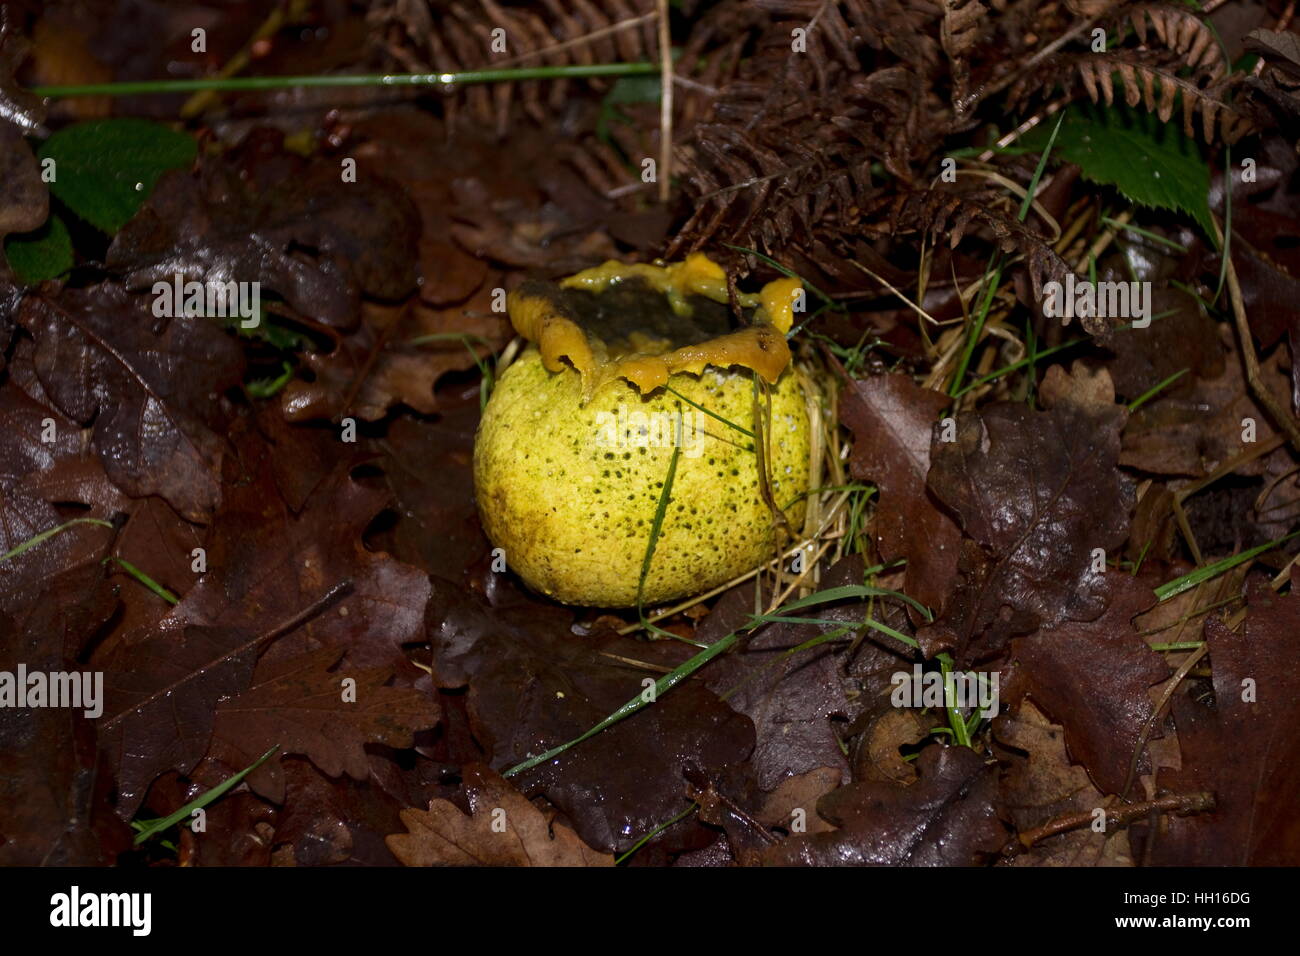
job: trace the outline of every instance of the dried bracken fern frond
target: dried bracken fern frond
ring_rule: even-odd
[[[520,66],[557,66],[657,59],[655,0],[543,0],[544,14],[533,4],[523,6],[492,0],[456,0],[432,4],[404,3],[377,6],[368,17],[372,30],[384,36],[386,47],[409,70],[424,72],[450,72]],[[517,101],[527,116],[540,124],[562,109],[571,94],[572,81],[558,80],[472,86],[448,102],[449,129],[461,120],[495,128],[499,136],[507,134],[513,106]],[[493,48],[500,40],[504,40],[505,51]]]
[[[946,132],[947,104],[935,95],[933,78],[944,73],[937,40],[941,10],[924,3],[905,7],[896,0],[728,0],[715,8],[717,19],[708,30],[746,30],[748,55],[734,78],[720,89],[710,114],[677,149],[691,211],[667,255],[728,242],[774,254],[872,231],[864,216],[881,207],[870,171],[877,161],[905,185],[920,179],[920,168]],[[914,59],[900,64],[894,56],[903,49]]]
[[[974,47],[979,35],[982,23],[987,14],[987,8],[975,0],[944,0],[944,14],[941,30],[941,44],[946,54],[951,58],[959,58],[967,56]]]
[[[1185,133],[1196,136],[1195,115],[1201,114],[1201,134],[1207,142],[1234,142],[1252,128],[1253,122],[1242,110],[1230,104],[1228,93],[1242,78],[1229,72],[1230,64],[1211,27],[1192,10],[1170,3],[1117,4],[1103,0],[1067,0],[1069,7],[1081,16],[1100,17],[1098,22],[1122,33],[1131,24],[1137,46],[1100,52],[1053,55],[1032,74],[1020,77],[1007,97],[1013,106],[1023,106],[1029,97],[1077,78],[1092,102],[1114,103],[1114,77],[1118,74],[1127,104],[1158,113],[1163,122],[1170,120],[1177,102],[1181,99]]]
[[[1132,53],[1084,55],[1075,59],[1072,64],[1090,99],[1095,103],[1103,100],[1108,107],[1114,102],[1114,75],[1120,77],[1126,103],[1130,106],[1142,105],[1148,112],[1155,112],[1163,122],[1170,121],[1177,101],[1181,98],[1184,130],[1188,136],[1195,136],[1194,116],[1200,113],[1202,135],[1208,143],[1220,137],[1229,144],[1234,143],[1251,128],[1252,122],[1227,103],[1225,93],[1236,82],[1232,76],[1226,76],[1203,87],[1168,70],[1142,62]]]
[[[1229,64],[1211,28],[1190,9],[1166,4],[1145,4],[1124,12],[1132,25],[1140,42],[1147,45],[1150,27],[1156,39],[1170,49],[1180,54],[1184,64],[1216,81],[1228,72]]]
[[[1043,238],[1014,216],[997,211],[993,204],[998,197],[990,193],[960,195],[940,185],[926,191],[911,195],[899,210],[898,229],[918,229],[938,238],[945,235],[951,248],[956,248],[965,237],[972,224],[977,222],[987,227],[1003,252],[1023,255],[1035,297],[1041,299],[1044,284],[1052,281],[1064,283],[1071,269]],[[1106,318],[1081,319],[1086,331],[1093,336],[1104,337],[1111,331]]]
[[[953,83],[952,100],[955,105],[966,101],[969,93],[970,69],[969,57],[975,47],[981,33],[988,9],[976,0],[943,0],[944,12],[941,28],[941,41],[942,47],[949,60]]]

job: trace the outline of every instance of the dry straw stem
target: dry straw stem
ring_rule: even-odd
[[[1240,348],[1250,388],[1278,427],[1284,430],[1293,448],[1300,452],[1300,427],[1283,403],[1279,401],[1267,387],[1260,374],[1258,361],[1245,309],[1242,292],[1231,256],[1227,253],[1227,280]],[[1224,250],[1224,235],[1216,215],[1212,219],[1219,248]]]
[[[826,516],[817,534],[795,544],[762,565],[706,592],[695,596],[645,618],[646,623],[654,623],[686,610],[704,601],[723,593],[739,584],[752,579],[765,571],[773,571],[779,564],[793,557],[808,546],[830,541],[833,535],[831,525],[850,496],[851,492],[841,492],[826,512]],[[643,626],[641,621],[619,629],[617,633],[625,635],[641,630]]]
[[[286,0],[277,6],[244,45],[218,72],[218,77],[230,77],[246,68],[251,61],[254,47],[260,42],[268,40],[286,26],[304,22],[312,4],[309,0]],[[220,94],[211,89],[194,93],[182,107],[179,114],[184,120],[197,116],[216,102]]]
[[[499,67],[515,66],[535,59],[542,58],[580,46],[589,44],[604,37],[637,27],[647,22],[658,19],[660,15],[658,11],[624,19],[573,38],[533,50],[524,52],[505,59],[496,64]]]
[[[1204,643],[1199,648],[1189,654],[1165,685],[1159,701],[1143,727],[1131,757],[1129,769],[1125,784],[1119,798],[1124,800],[1136,779],[1138,763],[1151,735],[1170,703],[1177,688],[1209,650],[1208,644]]]
[[[671,47],[668,0],[657,0],[658,24],[658,38],[661,72],[660,117],[660,159],[657,173],[660,201],[665,203],[670,199],[673,126],[673,65]]]

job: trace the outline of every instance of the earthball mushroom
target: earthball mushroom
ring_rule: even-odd
[[[528,344],[500,377],[485,407],[474,445],[474,475],[477,503],[487,535],[526,585],[563,603],[614,608],[665,602],[704,592],[771,559],[781,531],[800,528],[808,489],[810,429],[808,405],[786,340],[802,290],[796,279],[777,279],[754,294],[736,294],[743,321],[734,319],[725,271],[704,254],[693,254],[682,262],[650,265],[611,261],[556,282],[526,282],[506,298],[510,321]],[[642,571],[666,486],[671,482],[649,566]]]

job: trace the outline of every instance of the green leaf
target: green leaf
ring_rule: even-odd
[[[1176,124],[1162,122],[1154,115],[1117,103],[1107,109],[1080,103],[1069,108],[1053,149],[1061,159],[1080,165],[1084,178],[1116,188],[1135,204],[1189,214],[1211,238],[1214,234],[1208,203],[1209,167],[1197,144]],[[1026,137],[1027,144],[1042,149],[1046,144],[1048,132],[1042,124]]]
[[[152,191],[159,177],[168,170],[188,166],[195,158],[197,147],[193,139],[164,125],[141,119],[122,118],[91,121],[71,126],[52,135],[38,152],[41,159],[54,159],[55,180],[50,184],[52,193],[80,218],[108,235],[115,234],[138,210]]]
[[[25,284],[34,284],[63,275],[72,268],[74,261],[72,242],[65,224],[57,214],[52,214],[41,227],[31,232],[7,236],[4,243],[5,255],[17,278]]]

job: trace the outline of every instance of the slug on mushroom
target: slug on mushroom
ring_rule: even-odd
[[[725,272],[707,256],[697,253],[678,263],[649,265],[609,262],[554,283],[527,282],[507,298],[511,323],[529,344],[500,377],[485,408],[473,451],[476,498],[487,535],[527,586],[567,604],[623,608],[636,605],[646,550],[674,453],[678,456],[670,496],[640,599],[649,605],[701,593],[753,568],[772,556],[780,522],[766,496],[759,463],[765,458],[771,496],[791,529],[801,526],[809,478],[809,416],[786,340],[800,286],[794,278],[771,281],[758,293],[737,295],[750,324],[736,327],[730,312]],[[769,385],[770,428],[756,427],[755,408],[765,415],[768,396],[755,397],[754,373]],[[766,455],[760,457],[754,444],[766,434]]]

